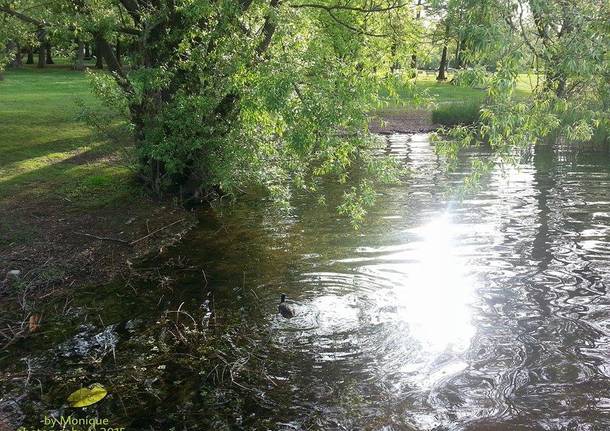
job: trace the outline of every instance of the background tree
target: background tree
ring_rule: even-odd
[[[607,142],[610,125],[609,106],[610,82],[609,78],[610,68],[608,50],[610,35],[607,18],[610,14],[610,3],[603,1],[551,1],[547,2],[509,0],[502,2],[480,2],[497,24],[492,33],[471,26],[473,37],[472,59],[482,64],[496,57],[494,73],[490,76],[487,103],[482,109],[480,124],[473,128],[457,127],[449,133],[458,140],[445,142],[443,148],[453,153],[462,146],[475,142],[487,142],[503,158],[512,159],[518,151],[544,139],[578,142],[594,139],[599,142]],[[528,101],[512,98],[518,74],[531,59],[533,64],[534,96]]]
[[[19,3],[20,8],[29,10],[27,14],[21,12],[12,5],[0,3],[0,11],[3,15],[4,19],[2,23],[6,32],[11,32],[15,29],[20,28],[24,25],[28,27],[32,34],[34,35],[38,45],[38,68],[44,68],[47,63],[47,50],[49,42],[48,37],[48,26],[45,17],[49,15],[49,10],[44,5],[39,7],[37,4],[29,2]]]

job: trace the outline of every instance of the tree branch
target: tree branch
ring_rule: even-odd
[[[355,27],[340,20],[331,10],[327,10],[329,15],[335,22],[356,33],[361,34],[372,37],[377,37],[381,38],[388,37],[391,35],[386,34],[370,33],[363,29]]]
[[[136,25],[140,24],[141,16],[138,3],[137,0],[120,0],[120,2],[136,24]]]
[[[132,35],[139,36],[141,35],[141,32],[138,30],[134,28],[126,27],[120,27],[115,30],[118,32]]]
[[[393,5],[384,7],[378,6],[373,6],[369,8],[365,8],[343,5],[327,5],[311,3],[299,4],[295,4],[289,6],[295,8],[315,8],[322,9],[328,12],[339,10],[351,11],[363,13],[372,13],[389,11],[407,6],[406,3],[395,2]]]
[[[272,12],[269,12],[265,18],[265,20],[262,29],[263,38],[256,48],[256,54],[260,55],[265,52],[268,48],[271,42],[272,37],[275,32],[277,25],[275,21],[272,16]],[[279,6],[280,0],[270,0],[270,8],[275,10]]]
[[[314,3],[294,4],[289,6],[293,8],[314,8],[323,10],[328,13],[332,20],[338,24],[356,33],[372,37],[377,37],[381,38],[391,36],[387,34],[372,33],[360,28],[356,27],[341,20],[334,12],[339,11],[348,11],[368,14],[371,13],[385,12],[408,6],[404,3],[396,2],[389,6],[381,7],[383,6],[359,7],[344,5],[326,5]]]
[[[0,6],[0,12],[4,12],[4,13],[17,18],[24,22],[30,23],[35,25],[39,27],[45,27],[46,25],[45,21],[40,21],[30,17],[24,14],[14,10],[6,6]]]
[[[131,95],[135,95],[135,90],[132,84],[127,77],[121,65],[116,56],[112,47],[106,39],[99,33],[93,33],[94,36],[99,46],[102,55],[109,69],[114,76],[117,83],[126,94]]]
[[[520,1],[519,3],[519,10],[520,8],[519,17],[519,24],[522,36],[524,40],[524,41],[528,47],[534,55],[540,55],[538,51],[533,45],[529,39],[527,35],[523,21],[524,6]]]

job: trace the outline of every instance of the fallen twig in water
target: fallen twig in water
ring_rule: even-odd
[[[181,219],[176,221],[162,227],[153,231],[146,235],[129,243],[131,245],[133,245],[151,236],[160,231],[170,227],[186,220],[183,218]]]
[[[100,240],[117,242],[125,245],[129,246],[133,245],[128,241],[117,238],[99,236],[91,234],[80,232],[75,232],[75,234],[94,238]]]

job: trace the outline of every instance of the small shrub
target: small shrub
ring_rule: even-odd
[[[432,112],[432,119],[433,123],[445,126],[466,125],[477,123],[479,120],[481,104],[481,100],[472,100],[474,101],[452,103],[440,105]]]

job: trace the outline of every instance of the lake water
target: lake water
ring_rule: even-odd
[[[182,243],[139,269],[149,280],[120,281],[86,291],[62,308],[70,323],[57,323],[33,343],[14,347],[2,366],[16,369],[29,363],[38,405],[54,414],[69,414],[61,408],[67,395],[82,384],[100,382],[110,389],[107,399],[77,415],[106,417],[129,430],[442,430],[510,431],[515,430],[556,430],[601,431],[610,429],[610,210],[610,158],[607,151],[537,148],[517,166],[498,167],[481,182],[479,190],[458,200],[454,192],[468,172],[470,154],[463,157],[457,169],[447,173],[425,134],[389,136],[387,151],[404,161],[414,172],[404,185],[383,188],[364,225],[357,231],[330,206],[321,208],[312,198],[298,197],[289,210],[279,210],[263,200],[245,199],[200,212],[202,223]],[[285,292],[297,315],[285,320],[276,312],[280,294]]]

